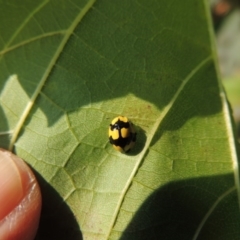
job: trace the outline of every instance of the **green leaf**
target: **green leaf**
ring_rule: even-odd
[[[231,239],[238,238],[240,233],[239,198],[239,180],[236,147],[228,105],[219,78],[207,1],[188,0],[184,1],[160,0],[74,1],[55,0],[47,1],[5,1],[1,0],[0,47],[0,98],[1,108],[0,137],[1,145],[12,149],[32,166],[40,182],[43,196],[43,209],[37,239]],[[111,119],[119,115],[124,115],[130,118],[136,127],[137,139],[135,148],[128,154],[117,153],[108,142],[107,130]]]

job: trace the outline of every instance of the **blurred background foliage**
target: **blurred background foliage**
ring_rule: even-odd
[[[240,0],[210,0],[210,3],[216,37],[216,41],[219,60],[220,71],[225,89],[227,93],[228,99],[232,107],[234,119],[235,119],[237,128],[238,140],[240,140]]]

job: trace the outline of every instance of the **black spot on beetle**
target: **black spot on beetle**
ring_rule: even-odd
[[[123,128],[129,128],[130,126],[129,122],[124,122],[118,119],[118,121],[116,123],[112,124],[110,124],[110,127],[112,131],[115,130],[119,130]]]

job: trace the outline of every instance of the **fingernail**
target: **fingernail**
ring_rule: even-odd
[[[0,150],[0,220],[1,220],[7,215],[15,208],[22,198],[23,196],[23,190],[21,176],[18,169],[16,164],[15,163],[12,158],[12,154],[8,151]]]

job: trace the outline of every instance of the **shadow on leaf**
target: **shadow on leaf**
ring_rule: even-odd
[[[158,189],[146,199],[137,211],[120,238],[122,240],[143,240],[147,239],[156,240],[162,239],[169,240],[179,239],[184,240],[192,239],[201,222],[205,216],[213,206],[227,191],[233,187],[233,175],[224,175],[226,176],[208,177],[193,179],[170,183]],[[233,232],[235,237],[240,235],[240,231],[238,205],[237,195],[234,189],[219,201],[207,220],[204,224],[197,239],[229,239],[227,236]]]
[[[37,235],[35,240],[46,240],[59,239],[59,240],[63,239],[79,240],[83,239],[81,231],[73,213],[56,190],[48,183],[36,172],[32,169],[38,180],[41,187],[42,198],[43,202],[42,206],[42,210],[39,227]]]
[[[139,126],[135,126],[136,130],[137,130],[137,134],[136,139],[137,137],[136,143],[133,149],[128,152],[127,155],[132,156],[136,155],[140,153],[144,147],[146,142],[146,134],[144,130],[144,129]]]

